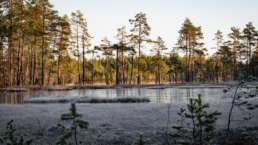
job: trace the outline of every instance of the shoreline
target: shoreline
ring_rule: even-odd
[[[205,87],[210,88],[220,88],[231,87],[237,84],[234,82],[227,83],[229,82],[225,82],[223,83],[188,83],[168,84],[154,84],[128,85],[105,85],[99,84],[101,85],[96,84],[92,85],[74,85],[54,86],[46,86],[42,87],[38,86],[16,87],[14,87],[0,88],[0,92],[19,92],[36,91],[40,90],[49,91],[64,91],[80,89],[107,89],[126,88],[145,88],[158,89],[162,89],[174,87],[185,88],[190,88],[194,87],[201,88]]]

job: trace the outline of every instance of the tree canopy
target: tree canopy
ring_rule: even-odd
[[[168,48],[165,41],[159,36],[153,40],[151,37],[151,27],[148,21],[147,15],[143,12],[139,12],[131,19],[129,19],[130,29],[123,26],[117,29],[117,34],[113,34],[117,41],[112,43],[106,36],[98,45],[94,46],[90,41],[95,35],[90,33],[87,21],[83,13],[78,10],[73,12],[69,15],[61,15],[54,8],[48,0],[2,0],[0,3],[1,7],[0,12],[0,65],[0,87],[27,86],[37,86],[74,84],[85,85],[90,84],[125,85],[155,83],[159,84],[166,83],[201,82],[219,82],[233,80],[239,80],[251,76],[258,77],[258,33],[256,28],[252,22],[248,22],[243,29],[238,28],[241,26],[233,26],[228,35],[219,30],[215,33],[214,42],[216,42],[215,51],[214,55],[207,55],[207,51],[214,48],[206,48],[203,42],[204,33],[201,26],[196,26],[190,18],[186,18],[178,32],[178,38],[177,42],[173,48]],[[145,49],[150,48],[154,53],[150,54],[146,53]]]

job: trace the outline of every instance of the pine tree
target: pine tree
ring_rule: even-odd
[[[185,80],[186,82],[193,81],[194,81],[193,74],[194,74],[193,69],[194,71],[194,55],[196,50],[201,48],[203,45],[203,43],[199,41],[204,38],[203,37],[203,36],[200,25],[199,27],[194,26],[192,22],[187,18],[184,22],[179,32],[179,36],[177,44],[177,47],[185,52],[186,63],[186,67]]]
[[[230,37],[229,43],[228,41],[230,47],[231,47],[233,58],[233,78],[235,81],[238,77],[238,71],[239,73],[238,67],[238,63],[241,58],[240,59],[241,43],[241,34],[240,29],[236,27],[232,27],[231,29],[231,33],[229,35],[229,39]]]
[[[219,82],[220,80],[221,74],[223,70],[218,69],[220,68],[220,56],[217,54],[219,53],[215,53],[214,55],[214,59],[211,59],[215,61],[214,64],[215,62],[214,70],[217,70],[215,71],[216,81]],[[217,52],[219,51],[224,44],[225,43],[224,39],[224,35],[219,29],[215,34],[215,36],[213,40],[217,41],[216,42],[216,52]]]
[[[8,28],[7,24],[6,21],[7,23],[7,18],[5,14],[5,10],[6,11],[8,6],[8,2],[6,1],[2,1],[0,2],[0,6],[2,9],[0,11],[0,64],[6,64],[6,62],[4,50],[4,44],[6,41],[7,35],[8,37],[8,31],[7,33]],[[2,81],[0,81],[0,87],[5,87],[7,84],[7,79],[5,78],[8,78],[7,74],[5,73],[7,69],[8,68],[4,65],[1,65],[0,68],[0,76],[2,79]]]
[[[156,75],[156,84],[157,82],[160,86],[161,82],[161,71],[162,67],[161,65],[163,61],[162,60],[162,54],[163,56],[162,52],[168,49],[167,48],[165,45],[165,43],[161,37],[158,37],[156,41],[155,40],[155,45],[153,49],[155,51],[157,59],[156,66],[157,68],[155,72],[157,72]]]
[[[51,38],[47,35],[51,33],[50,29],[51,23],[53,19],[56,12],[56,11],[53,10],[53,6],[50,4],[48,0],[39,0],[41,1],[37,1],[36,5],[38,8],[40,13],[41,23],[40,22],[41,28],[41,63],[41,78],[40,85],[43,86],[45,85],[45,68],[46,58],[48,51],[47,52],[48,47],[48,43]]]
[[[111,42],[107,39],[109,38],[105,37],[101,40],[100,49],[102,51],[102,55],[105,56],[105,61],[104,63],[105,67],[105,71],[104,73],[105,77],[105,81],[107,85],[111,85],[110,84],[112,81],[112,77],[111,62],[111,58],[113,55],[113,49],[111,45]]]
[[[253,53],[254,47],[256,43],[257,37],[256,39],[257,33],[257,31],[255,27],[254,27],[252,22],[249,22],[243,30],[242,40],[243,42],[243,48],[244,48],[242,52],[240,53],[244,54],[244,55],[246,59],[247,69],[246,73],[247,71],[247,78],[250,75],[254,75],[251,72],[251,66],[250,64]]]
[[[86,20],[83,20],[81,27],[83,28],[81,28],[82,30],[82,48],[83,50],[82,55],[83,59],[82,57],[83,61],[82,68],[83,72],[82,77],[82,82],[84,86],[86,79],[86,71],[85,69],[86,67],[85,60],[86,62],[85,58],[86,50],[84,49],[88,49],[91,46],[90,41],[91,37],[88,31],[88,26]]]
[[[141,53],[142,43],[147,40],[147,38],[149,35],[151,29],[148,23],[147,22],[146,14],[141,12],[137,14],[136,14],[135,18],[129,20],[130,24],[134,27],[131,30],[132,34],[131,35],[131,41],[137,45],[138,49],[138,59],[137,70],[138,68],[137,81],[138,85],[142,84],[141,83],[141,79],[142,73],[140,69],[139,60],[140,62]]]
[[[60,86],[61,82],[62,84],[61,77],[60,67],[64,62],[61,61],[65,59],[63,58],[68,55],[69,40],[71,32],[70,25],[69,21],[68,16],[65,15],[65,16],[59,18],[58,25],[58,29],[59,35],[58,39],[59,39],[57,43],[57,51],[56,49],[57,57],[57,82]]]
[[[124,84],[125,80],[124,63],[124,56],[125,48],[127,44],[126,40],[127,36],[126,30],[124,25],[123,27],[117,29],[117,34],[116,36],[118,40],[118,44],[120,47],[120,49],[117,49],[116,52],[116,84],[120,84],[122,80],[122,84]],[[120,66],[121,65],[122,76],[120,79],[121,74],[120,70]],[[120,56],[120,52],[121,54],[121,60],[119,60]]]
[[[90,49],[85,53],[87,53],[91,55],[91,62],[90,66],[91,70],[90,68],[91,73],[91,77],[90,81],[92,81],[89,83],[93,84],[94,82],[94,70],[95,64],[94,66],[95,58],[95,54],[97,54],[99,50],[98,49],[97,47],[94,47]]]
[[[74,56],[77,57],[77,73],[78,81],[76,81],[80,84],[82,82],[80,72],[80,58],[81,54],[80,53],[80,48],[83,47],[79,44],[85,44],[80,42],[80,38],[82,38],[82,33],[83,33],[82,29],[81,29],[84,24],[84,21],[83,14],[78,10],[74,12],[72,12],[71,17],[71,21],[73,28],[72,26],[73,33],[72,37],[75,44]]]

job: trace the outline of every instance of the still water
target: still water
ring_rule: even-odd
[[[189,98],[196,97],[201,93],[204,102],[215,103],[220,103],[224,101],[223,96],[223,88],[180,88],[173,87],[175,88],[127,88],[105,89],[83,89],[63,91],[39,91],[17,92],[0,92],[0,104],[23,104],[25,100],[32,98],[58,98],[69,97],[73,98],[80,97],[106,98],[129,97],[146,97],[150,99],[154,103],[170,103],[174,104],[187,103]]]

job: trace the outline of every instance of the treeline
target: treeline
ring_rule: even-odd
[[[39,86],[53,85],[76,84],[94,84],[98,83],[115,84],[167,83],[196,82],[218,82],[242,79],[248,76],[258,77],[258,32],[251,22],[247,24],[243,30],[237,27],[232,27],[230,34],[225,35],[219,30],[215,35],[214,41],[216,41],[216,52],[211,56],[207,56],[207,48],[204,47],[202,30],[200,26],[195,26],[188,18],[184,21],[179,32],[178,41],[174,48],[167,48],[161,37],[153,40],[149,37],[151,29],[147,21],[146,14],[140,12],[133,18],[129,20],[131,27],[129,31],[124,27],[118,28],[116,36],[117,42],[113,43],[105,37],[98,46],[92,46],[91,41],[92,37],[88,30],[87,22],[83,15],[80,11],[75,11],[69,16],[60,16],[48,0],[0,0],[0,21],[0,87],[23,86],[41,85]],[[147,47],[151,47],[155,55],[147,55],[144,50]]]

